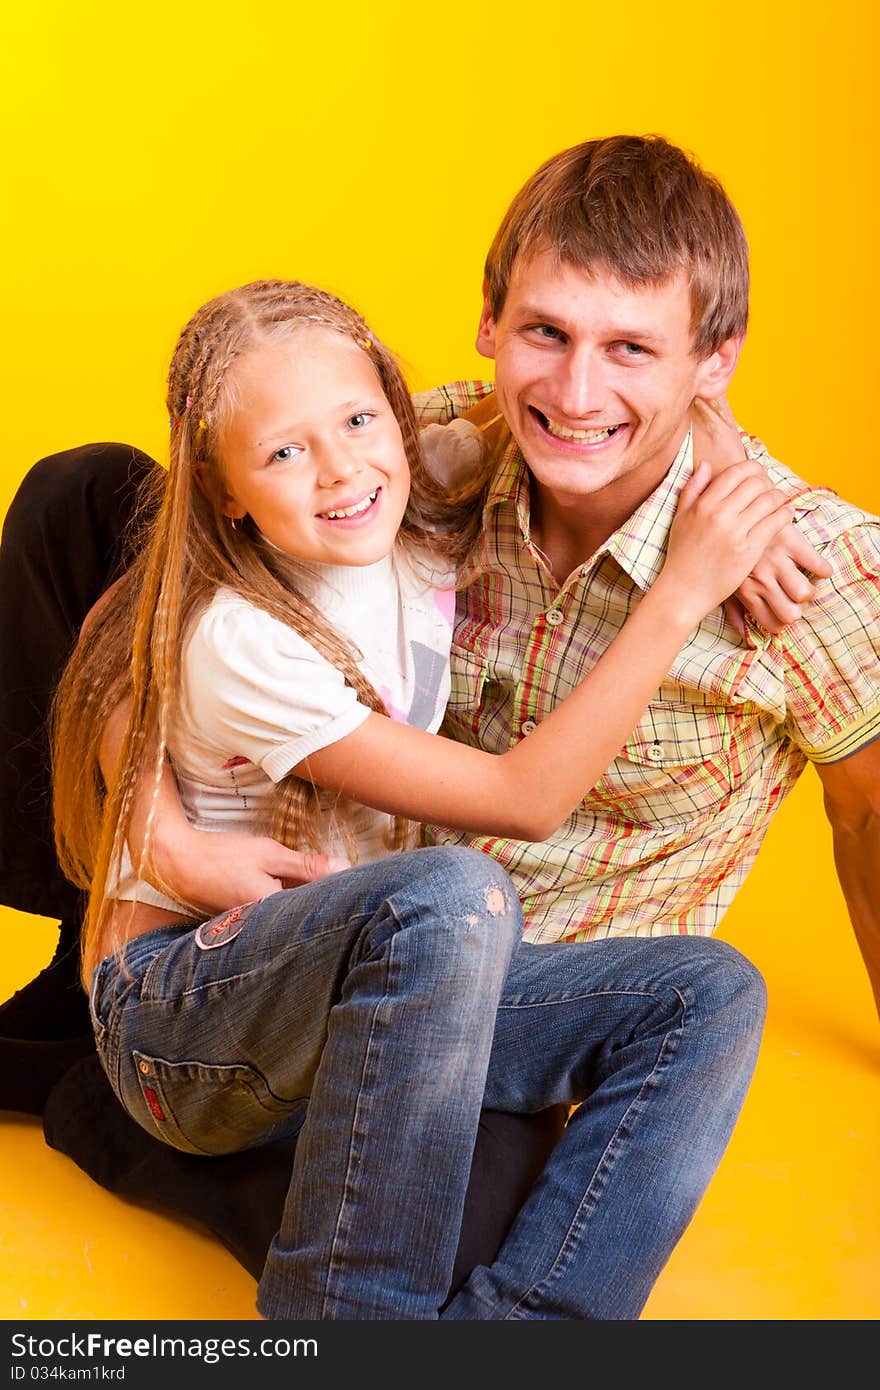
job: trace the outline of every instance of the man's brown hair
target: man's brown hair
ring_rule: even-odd
[[[630,288],[660,283],[683,271],[690,287],[693,348],[698,357],[710,356],[727,338],[745,333],[748,317],[749,277],[748,246],[740,218],[718,180],[703,170],[694,158],[659,136],[617,136],[587,141],[550,157],[527,181],[512,202],[491,245],[486,262],[487,297],[494,319],[500,317],[516,259],[547,249],[560,261],[588,271],[605,269]]]

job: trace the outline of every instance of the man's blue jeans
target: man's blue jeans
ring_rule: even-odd
[[[112,1085],[130,1114],[148,1131],[189,1153],[226,1153],[300,1130],[288,1200],[259,1285],[258,1308],[269,1319],[635,1319],[717,1167],[742,1104],[756,1060],[765,1007],[762,978],[736,950],[705,938],[628,939],[550,946],[523,944],[521,912],[508,876],[487,855],[455,847],[405,853],[272,896],[229,921],[229,913],[197,931],[166,927],[133,940],[121,964],[108,957],[95,972],[91,1003],[98,1048]],[[479,1268],[441,1314],[450,1277],[481,1106],[530,1112],[558,1102],[580,1104],[491,1269]]]

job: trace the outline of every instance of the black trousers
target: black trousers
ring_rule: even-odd
[[[82,897],[60,873],[53,846],[47,718],[52,694],[86,612],[129,559],[146,517],[137,507],[141,485],[159,466],[145,454],[123,444],[98,442],[41,459],[25,477],[6,515],[0,547],[0,903],[24,912],[59,919],[71,945],[82,921]],[[79,1042],[82,1054],[54,1080],[45,1102],[43,1120],[47,1143],[69,1156],[99,1184],[133,1201],[207,1225],[254,1277],[258,1277],[289,1185],[295,1139],[232,1155],[205,1159],[179,1153],[143,1132],[120,1107],[85,1036]],[[564,1126],[565,1111],[557,1106],[534,1117],[483,1111],[474,1157],[451,1293],[457,1290],[475,1265],[490,1264]],[[24,1042],[0,1037],[4,1067],[27,1066],[42,1038],[57,1037],[52,981],[39,993],[23,992],[16,1008],[30,1008]],[[81,991],[75,1004],[86,1035],[87,1008]],[[62,988],[70,992],[74,954]]]

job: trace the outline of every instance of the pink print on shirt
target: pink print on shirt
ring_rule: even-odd
[[[451,629],[455,615],[456,593],[455,589],[436,589],[433,594],[440,613]]]

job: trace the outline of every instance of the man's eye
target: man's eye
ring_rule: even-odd
[[[646,355],[646,349],[638,343],[624,341],[618,344],[624,356],[637,357]]]
[[[564,336],[561,330],[549,324],[541,324],[535,326],[534,330],[539,337],[551,340],[561,340]]]
[[[348,419],[348,426],[355,429],[363,428],[374,416],[368,412],[359,412]]]

